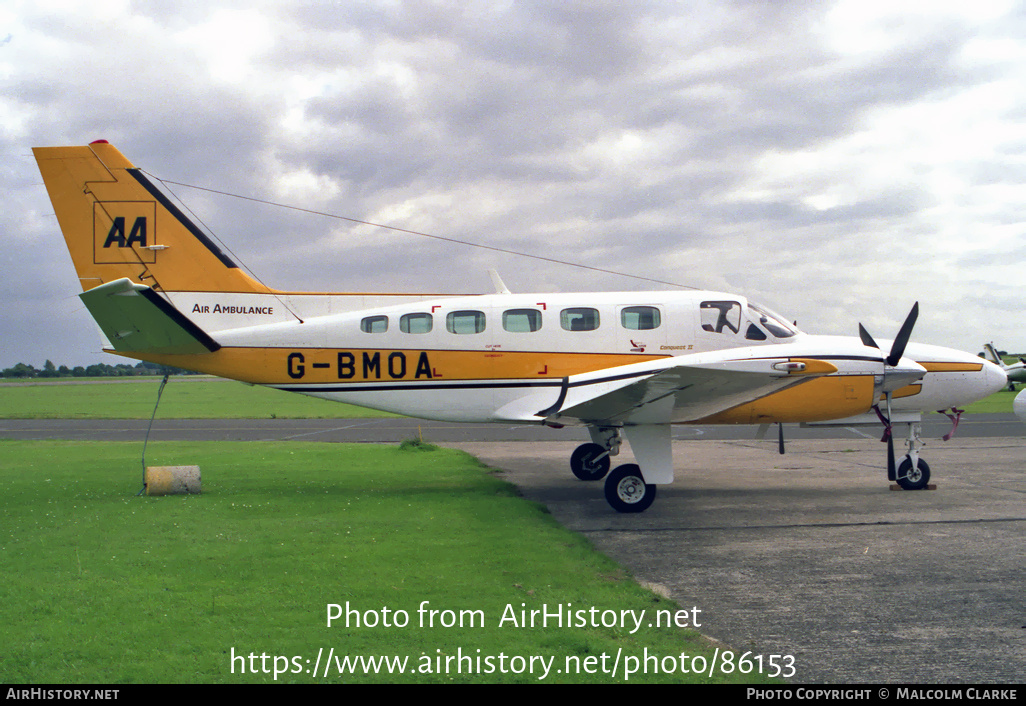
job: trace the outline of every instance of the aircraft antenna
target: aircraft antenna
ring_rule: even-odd
[[[153,177],[161,182],[271,206],[344,221],[360,225],[365,225],[476,248],[572,267],[605,274],[610,274],[670,286],[697,290],[697,287],[589,265],[478,243],[362,220],[331,213],[290,205],[205,187]]]

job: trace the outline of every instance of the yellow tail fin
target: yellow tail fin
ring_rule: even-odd
[[[87,146],[32,148],[84,291],[123,278],[168,292],[226,292],[269,293],[273,292],[249,276],[114,147],[102,140]]]

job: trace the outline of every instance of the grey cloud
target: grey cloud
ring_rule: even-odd
[[[966,274],[979,267],[994,269],[994,250],[974,232],[978,250],[956,253],[938,247],[938,205],[928,179],[896,187],[868,185],[849,202],[816,210],[805,199],[862,177],[859,164],[827,163],[791,183],[764,188],[759,182],[761,157],[802,152],[839,161],[832,144],[872,127],[869,118],[881,109],[944,101],[958,92],[1018,75],[1010,62],[967,61],[965,47],[988,36],[1019,44],[1022,8],[995,24],[968,27],[937,12],[920,25],[894,32],[895,45],[843,56],[825,44],[821,29],[832,3],[704,2],[571,5],[555,1],[448,7],[440,3],[132,3],[140,34],[128,33],[114,49],[102,37],[47,13],[25,15],[24,27],[64,47],[66,58],[35,57],[18,32],[0,48],[19,58],[3,100],[32,119],[19,141],[47,144],[109,138],[140,166],[161,177],[276,200],[276,169],[324,175],[338,183],[339,193],[315,208],[361,219],[429,194],[438,197],[393,225],[430,224],[431,232],[694,284],[753,288],[757,298],[803,319],[850,334],[852,308],[878,311],[889,296],[913,299],[935,265]],[[377,235],[334,221],[172,187],[270,285],[316,289],[353,288],[484,289],[490,284],[476,269],[497,264],[515,289],[648,288],[646,283],[382,232]],[[167,56],[162,37],[202,23],[221,7],[261,11],[277,35],[254,59],[254,79],[235,83],[212,80],[199,55]],[[970,185],[1017,185],[1023,144],[1010,141],[957,167]],[[7,236],[30,243],[17,250],[26,281],[50,277],[46,260],[32,250],[46,236],[13,218],[2,219]],[[1023,222],[1017,203],[991,202],[974,190],[989,227]],[[1015,126],[1026,106],[1012,99],[987,117]],[[5,185],[39,182],[29,162],[21,175],[0,171]],[[639,152],[617,155],[613,147],[625,134],[638,137]],[[901,156],[883,153],[865,156],[879,165]],[[5,153],[28,149],[5,141]],[[295,86],[313,85],[308,97]]]

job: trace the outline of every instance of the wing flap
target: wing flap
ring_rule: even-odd
[[[134,283],[126,277],[98,286],[79,295],[103,333],[116,351],[125,353],[144,352],[167,354],[201,354],[219,350],[221,346],[173,306],[149,287]]]

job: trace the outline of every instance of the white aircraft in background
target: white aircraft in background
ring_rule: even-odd
[[[421,418],[454,421],[586,426],[592,441],[577,448],[569,462],[578,479],[605,479],[605,497],[618,512],[641,512],[652,503],[658,485],[672,482],[671,424],[884,423],[888,441],[888,478],[911,490],[927,486],[930,468],[919,456],[922,411],[956,409],[999,390],[1007,379],[1000,367],[965,352],[908,342],[919,310],[916,304],[893,341],[876,342],[861,325],[859,338],[803,334],[781,317],[737,294],[703,291],[511,294],[501,285],[497,294],[469,296],[378,293],[307,293],[272,290],[250,277],[112,145],[99,141],[86,146],[35,148],[34,152],[84,291],[80,296],[106,337],[105,348],[119,355]],[[907,454],[898,467],[889,431],[894,423],[908,423]],[[610,458],[618,452],[624,434],[636,459],[609,472]]]
[[[1019,362],[1010,365],[1006,364],[998,354],[992,342],[984,345],[984,355],[985,359],[997,365],[1003,369],[1006,375],[1008,382],[1008,389],[1014,392],[1014,382],[1026,382],[1026,360],[1020,358]]]
[[[1016,396],[1013,402],[1013,410],[1020,421],[1026,424],[1026,389],[1024,389]]]

